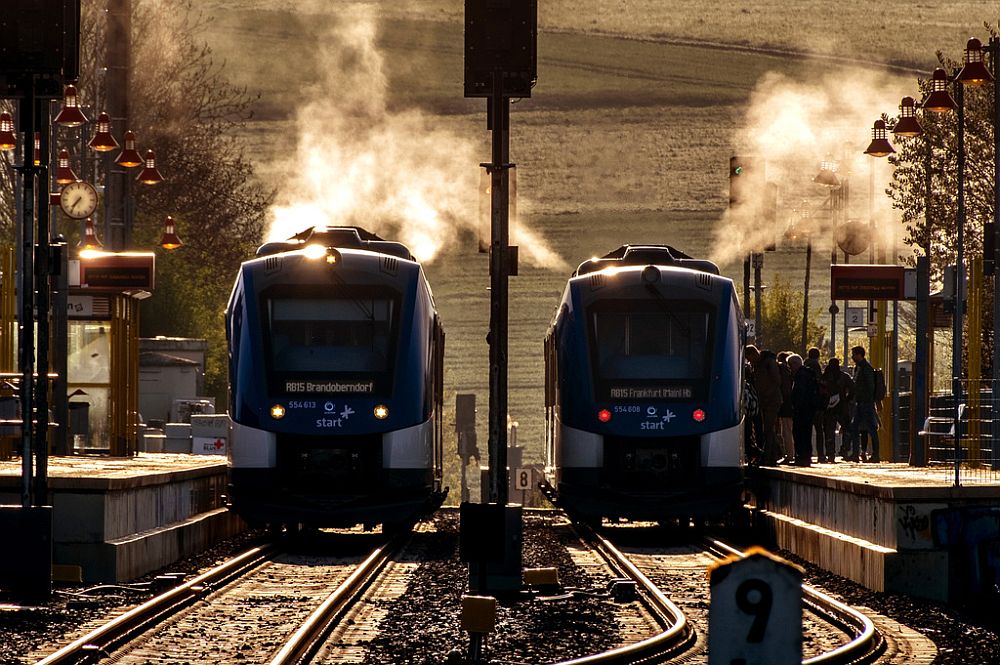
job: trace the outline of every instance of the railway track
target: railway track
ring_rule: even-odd
[[[729,556],[741,556],[740,551],[719,540],[712,539],[696,543],[684,542],[668,545],[650,545],[648,535],[635,537],[637,529],[606,530],[607,537],[585,525],[575,524],[581,535],[608,563],[611,568],[626,575],[636,583],[642,597],[652,599],[655,614],[666,619],[660,624],[666,626],[660,634],[612,651],[561,663],[560,665],[599,665],[615,663],[669,662],[677,656],[686,663],[707,660],[707,641],[709,585],[706,570],[711,564]],[[811,665],[838,665],[844,663],[876,663],[885,652],[886,643],[870,618],[860,611],[850,607],[808,586],[803,584],[803,663]]]
[[[253,548],[115,618],[39,661],[37,665],[56,665],[107,660],[116,663],[158,663],[225,662],[287,664],[299,662],[314,652],[325,634],[384,568],[390,557],[402,547],[407,535],[402,533],[390,540],[372,544],[373,536],[350,535],[361,540],[346,548],[342,540],[335,546],[317,547],[313,541],[305,552],[272,543]]]
[[[123,663],[328,663],[399,662],[421,658],[430,662],[448,662],[449,652],[463,653],[468,637],[458,629],[458,600],[468,579],[466,567],[457,557],[457,515],[444,509],[433,521],[419,524],[404,548],[373,540],[356,540],[352,552],[344,540],[294,551],[273,546],[255,548],[102,626],[40,661],[44,663],[110,662]],[[526,515],[525,565],[557,562],[568,573],[562,597],[521,596],[501,602],[499,626],[489,642],[488,657],[496,661],[596,665],[604,663],[706,662],[709,597],[706,567],[734,551],[720,542],[669,541],[664,530],[607,525],[596,534],[576,525],[561,511],[532,511]],[[901,640],[900,634],[888,627],[889,658],[878,660],[886,645],[869,617],[807,589],[803,626],[805,663],[930,662],[904,659],[893,645]],[[537,550],[542,541],[556,549]]]

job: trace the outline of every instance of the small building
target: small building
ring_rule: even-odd
[[[206,399],[198,397],[203,394],[205,358],[207,350],[207,340],[169,337],[139,339],[139,410],[145,423],[151,424],[157,421],[162,423],[178,421],[178,402]]]

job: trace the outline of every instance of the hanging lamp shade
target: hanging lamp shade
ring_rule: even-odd
[[[836,163],[829,159],[821,161],[819,173],[814,178],[812,182],[829,187],[836,187],[840,185],[840,181],[836,173]]]
[[[925,109],[939,113],[944,113],[957,109],[957,105],[947,89],[949,81],[946,73],[943,68],[938,68],[933,71],[931,82],[931,91],[922,105]]]
[[[16,137],[14,133],[14,126],[11,114],[3,111],[0,115],[0,151],[8,152],[14,150],[16,146]]]
[[[86,116],[79,107],[77,91],[75,85],[67,85],[64,89],[63,105],[59,112],[54,120],[54,123],[69,127],[78,127],[88,122],[88,120]]]
[[[109,115],[105,112],[101,112],[98,117],[96,131],[88,146],[94,150],[100,152],[107,152],[119,148],[119,144],[111,133],[111,123]]]
[[[958,76],[958,80],[965,85],[979,86],[993,81],[993,77],[985,65],[984,60],[983,48],[980,40],[976,38],[972,38],[968,40],[965,52],[964,65]]]
[[[165,219],[163,233],[160,242],[160,246],[168,250],[173,250],[181,247],[183,243],[177,234],[173,217],[168,215]]]
[[[78,176],[74,172],[70,164],[70,156],[68,150],[61,150],[58,157],[58,165],[55,180],[56,184],[64,185],[79,180]]]
[[[902,98],[900,106],[900,116],[892,132],[896,136],[907,138],[917,137],[923,134],[923,129],[916,115],[915,108],[915,101],[910,95]]]
[[[83,250],[99,250],[103,248],[103,246],[96,234],[94,223],[91,217],[85,220],[84,234],[78,244],[78,249]]]
[[[884,121],[880,119],[875,121],[872,132],[873,139],[864,153],[874,157],[884,157],[896,152],[886,137],[886,126]]]
[[[143,169],[137,177],[137,181],[150,185],[157,184],[163,181],[163,177],[157,169],[154,151],[148,148],[145,153],[144,161],[145,165]]]
[[[124,147],[115,160],[115,163],[123,167],[130,168],[142,165],[144,161],[136,149],[136,138],[134,132],[130,131],[126,131],[124,138]]]

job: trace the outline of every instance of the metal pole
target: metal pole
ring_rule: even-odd
[[[957,81],[957,72],[954,86],[958,117],[957,140],[958,145],[957,158],[957,209],[956,214],[957,236],[957,248],[956,271],[954,286],[954,304],[952,366],[953,381],[952,386],[954,405],[954,458],[955,486],[960,486],[960,465],[961,443],[960,403],[962,398],[961,371],[963,336],[963,304],[965,274],[964,261],[965,193],[965,162],[964,131],[965,127],[964,92],[962,83]]]
[[[131,0],[107,0],[107,41],[105,91],[107,98],[107,110],[111,119],[113,134],[121,138],[127,129],[129,113],[128,98],[128,83],[129,73]],[[127,223],[127,217],[130,179],[126,175],[127,170],[113,162],[114,156],[109,153],[105,160],[106,241],[111,251],[121,251],[129,248],[131,231]]]
[[[752,253],[745,254],[743,265],[743,314],[745,318],[749,318],[750,310],[751,271]],[[756,341],[756,336],[757,332],[755,329],[754,341]]]
[[[47,474],[48,452],[49,369],[50,303],[49,280],[49,182],[47,161],[49,136],[49,100],[43,100],[36,105],[37,119],[37,130],[39,134],[42,159],[38,168],[37,189],[37,232],[35,264],[37,347],[37,378],[35,386],[36,401],[35,453],[36,457],[35,480],[35,505],[48,505]]]
[[[490,263],[491,285],[491,311],[489,336],[490,356],[490,389],[489,412],[490,502],[505,505],[508,500],[506,419],[508,410],[508,256],[509,252],[508,219],[509,99],[503,95],[503,78],[500,69],[493,73],[493,94],[489,101],[492,125],[491,202],[491,244]]]
[[[761,348],[762,330],[762,310],[761,305],[762,295],[761,274],[763,263],[763,253],[754,253],[753,257],[754,283],[755,332],[756,334],[755,341],[757,346]]]
[[[894,300],[892,305],[893,335],[892,347],[888,354],[892,360],[893,389],[891,399],[892,437],[891,462],[896,462],[901,456],[899,452],[899,408],[900,398],[898,350],[899,346],[898,323],[898,301]]]
[[[994,204],[993,208],[994,236],[994,282],[993,305],[993,351],[991,397],[991,444],[992,466],[994,470],[1000,469],[1000,420],[997,415],[1000,408],[997,392],[1000,381],[1000,325],[1000,36],[991,36],[988,47],[991,57],[992,72],[994,76],[993,97],[994,179]]]
[[[804,284],[803,314],[801,334],[801,347],[804,353],[807,349],[808,317],[809,294],[812,250],[811,235],[807,236],[806,258]]]
[[[21,434],[22,478],[21,503],[24,508],[32,507],[32,452],[33,430],[32,423],[34,384],[34,281],[33,266],[35,201],[34,186],[36,171],[33,159],[35,104],[34,86],[35,82],[32,77],[28,93],[20,102],[19,116],[23,137],[23,157],[21,170],[22,204],[20,261],[18,268],[20,275],[18,331],[19,366],[21,373],[20,398],[22,427]]]
[[[912,413],[911,437],[909,460],[911,466],[922,467],[927,465],[927,452],[924,441],[917,434],[922,428],[927,415],[927,392],[928,374],[927,370],[929,359],[929,322],[930,257],[926,255],[916,258],[917,283],[916,306],[916,339],[912,395],[911,393]]]

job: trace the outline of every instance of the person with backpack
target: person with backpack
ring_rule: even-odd
[[[816,412],[821,406],[821,398],[818,379],[814,371],[810,368],[803,365],[802,358],[797,354],[792,354],[787,359],[788,366],[792,373],[793,436],[795,443],[795,465],[802,467],[811,466],[812,444],[812,431]]]
[[[849,434],[851,430],[851,409],[854,398],[855,386],[850,374],[841,369],[839,358],[834,357],[829,360],[821,378],[821,383],[825,385],[828,398],[827,408],[823,410],[825,441],[826,462],[833,464],[836,460],[836,432],[839,425],[842,439],[841,456],[845,458],[849,456],[849,452],[844,452],[845,446],[849,446]]]
[[[824,420],[823,416],[826,406],[826,398],[829,396],[825,394],[826,387],[821,380],[823,370],[820,360],[821,352],[818,347],[810,347],[807,352],[807,356],[803,363],[803,365],[811,369],[816,377],[822,398],[823,403],[821,408],[816,409],[813,424],[813,429],[815,440],[815,451],[819,462],[825,462],[825,457],[824,446],[825,442],[824,425]]]
[[[879,449],[878,430],[880,426],[879,418],[876,408],[876,373],[874,369],[865,357],[866,353],[864,347],[856,346],[851,349],[851,357],[855,364],[855,370],[854,374],[856,411],[851,428],[852,449],[847,461],[858,462],[865,458],[865,451],[861,447],[861,436],[863,432],[869,434],[872,445],[872,452],[867,457],[866,461],[873,462],[879,462]]]

